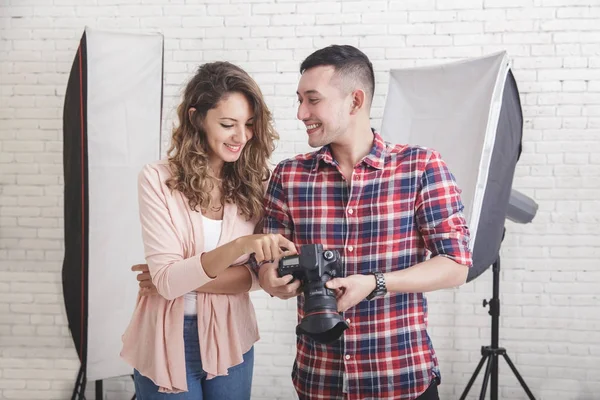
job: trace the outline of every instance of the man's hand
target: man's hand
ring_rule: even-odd
[[[296,281],[290,284],[288,283],[293,279],[293,275],[287,275],[283,277],[279,277],[277,273],[277,263],[269,263],[261,266],[258,273],[260,285],[269,295],[284,299],[288,299],[299,295],[300,293],[299,286],[300,288],[301,281]]]
[[[138,264],[133,266],[132,266],[131,270],[135,272],[141,272],[137,275],[137,279],[139,283],[140,291],[139,290],[140,295],[153,295],[157,294],[156,288],[152,282],[150,273],[147,264]]]
[[[332,289],[336,292],[337,302],[339,312],[344,312],[366,298],[376,287],[376,281],[374,275],[364,275],[359,274],[341,278],[334,278],[326,283],[327,288]]]

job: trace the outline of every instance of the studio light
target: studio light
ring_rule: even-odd
[[[132,374],[131,367],[120,358],[121,336],[128,324],[135,304],[138,288],[131,275],[130,266],[144,261],[137,201],[137,176],[143,165],[159,158],[163,68],[163,36],[158,34],[124,34],[86,28],[76,51],[66,90],[63,113],[64,217],[65,252],[62,270],[63,295],[69,327],[81,365],[71,399],[84,399],[86,381],[96,381],[96,398],[102,398],[102,380]]]

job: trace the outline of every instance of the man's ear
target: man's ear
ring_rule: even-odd
[[[365,102],[365,92],[361,89],[357,89],[352,92],[351,97],[352,95],[352,102],[351,115],[356,115],[360,110],[364,108]]]

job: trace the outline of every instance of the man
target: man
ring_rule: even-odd
[[[300,399],[438,399],[437,386],[440,376],[437,359],[427,332],[427,304],[423,292],[458,286],[465,282],[471,261],[468,245],[468,229],[463,215],[459,189],[439,154],[431,149],[387,144],[370,127],[370,109],[375,85],[372,64],[362,52],[352,46],[329,46],[310,55],[300,66],[301,77],[298,87],[298,118],[305,124],[310,146],[321,149],[279,163],[275,169],[267,191],[264,233],[282,233],[298,247],[307,244],[322,244],[324,248],[338,250],[342,258],[342,277],[331,280],[326,286],[338,292],[338,309],[350,325],[340,339],[329,345],[319,344],[304,336],[299,336],[292,378]],[[277,277],[276,263],[263,265],[259,271],[260,285],[269,294],[285,299],[297,295],[299,282],[286,285]],[[298,302],[298,314],[302,317],[302,295]]]
[[[266,195],[264,233],[282,233],[298,247],[307,244],[322,244],[325,249],[339,250],[342,258],[342,277],[331,280],[326,285],[337,292],[339,310],[350,326],[337,341],[327,345],[317,343],[304,336],[297,338],[297,353],[292,372],[293,383],[301,400],[369,399],[422,400],[439,399],[437,389],[440,378],[437,358],[427,332],[427,301],[422,293],[461,285],[466,279],[472,256],[468,247],[469,234],[463,214],[459,188],[437,151],[425,148],[386,144],[370,126],[370,110],[375,86],[373,68],[367,56],[353,46],[329,46],[310,55],[300,66],[301,77],[298,87],[298,118],[305,124],[310,146],[320,150],[280,162],[275,168]],[[299,295],[300,281],[287,284],[288,280],[277,276],[276,262],[261,266],[258,273],[261,286],[269,294],[284,299]],[[303,317],[303,295],[298,300],[298,317]]]

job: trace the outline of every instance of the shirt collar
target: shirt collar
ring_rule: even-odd
[[[360,161],[376,169],[382,169],[385,162],[385,154],[386,144],[380,134],[373,129],[371,129],[373,134],[373,143],[371,151]],[[338,163],[334,160],[330,145],[324,145],[316,154],[317,161],[312,171],[316,171],[321,163],[322,162],[332,165]]]

